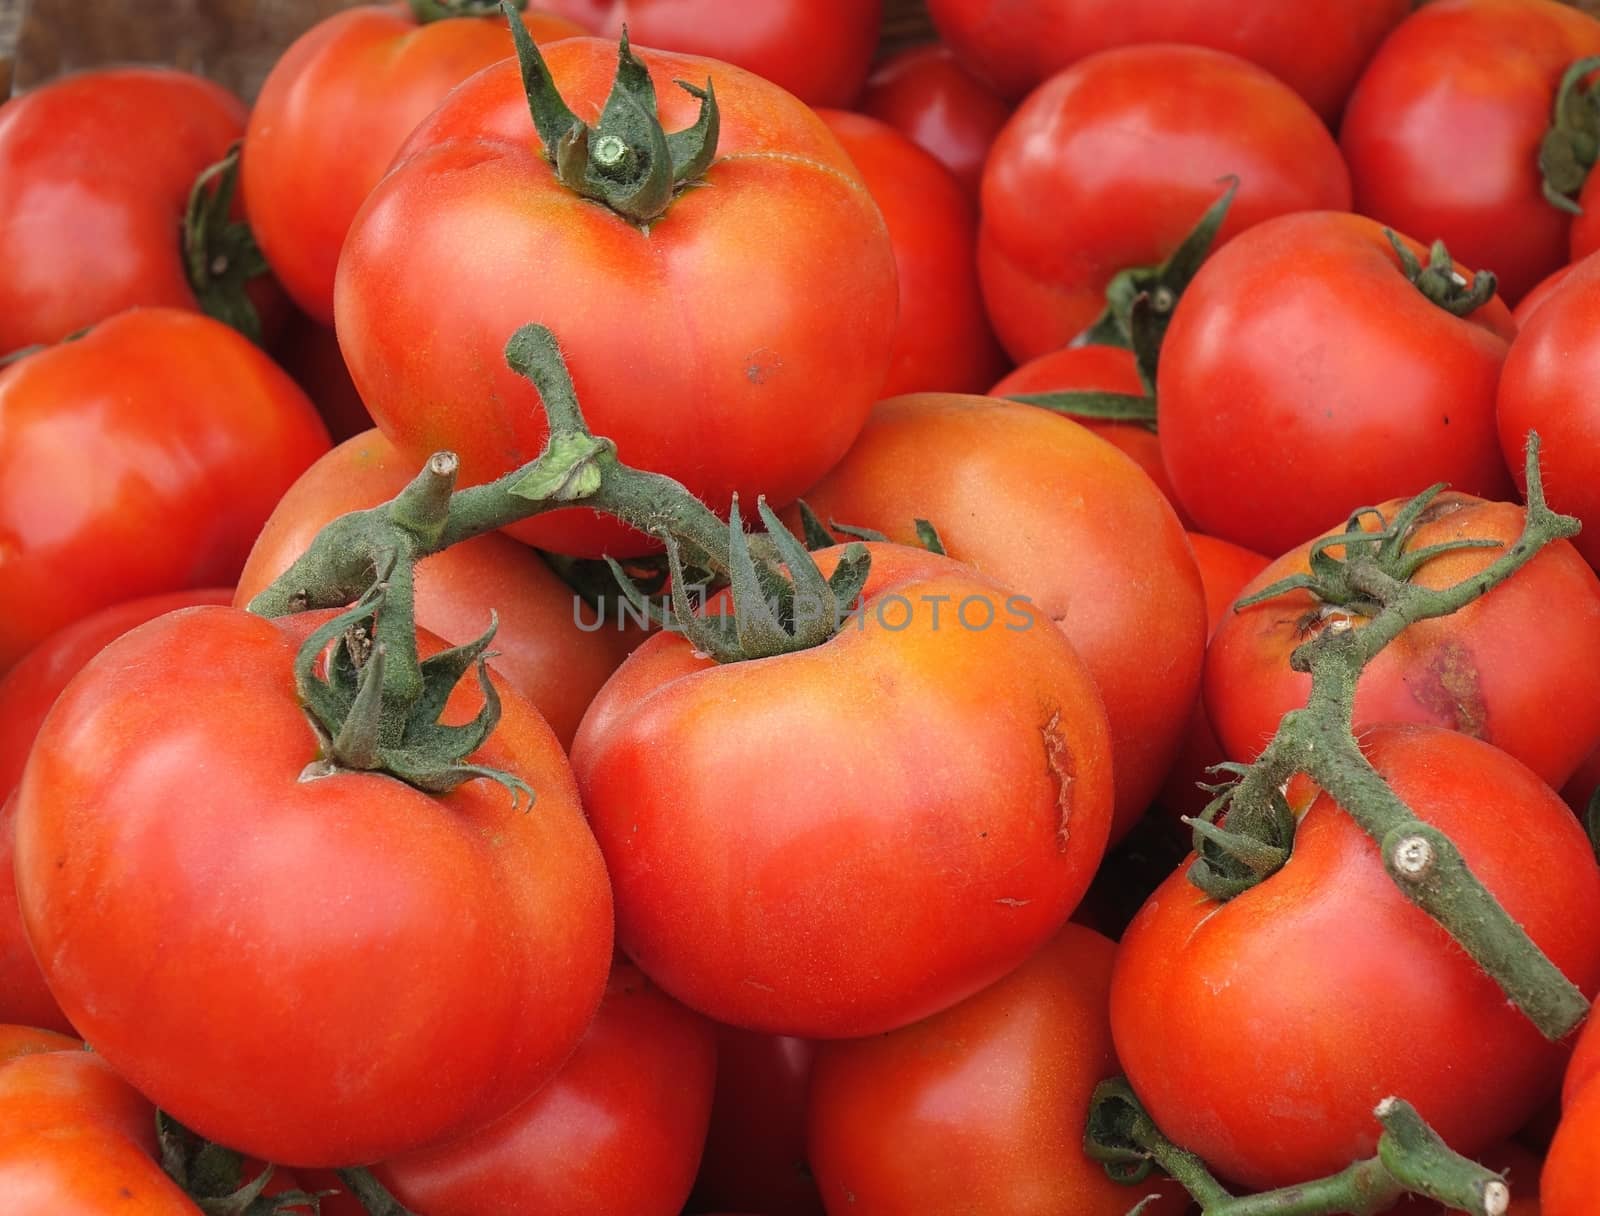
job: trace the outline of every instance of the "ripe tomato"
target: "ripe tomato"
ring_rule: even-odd
[[[1095,55],[1058,74],[1028,97],[996,138],[983,174],[979,264],[986,304],[1003,345],[1019,362],[1059,348],[1090,326],[1103,310],[1108,282],[1122,269],[1157,265],[1168,257],[1225,189],[1224,177],[1237,176],[1239,188],[1217,237],[1218,245],[1265,219],[1291,212],[1349,206],[1349,177],[1329,132],[1300,98],[1265,71],[1230,55],[1193,46],[1132,46]]]
[[[195,608],[151,621],[100,652],[61,696],[38,738],[18,795],[16,875],[24,922],[53,994],[106,1061],[189,1128],[262,1159],[315,1166],[368,1162],[471,1131],[510,1110],[558,1070],[583,1033],[604,988],[613,932],[606,878],[558,744],[537,713],[512,691],[501,689],[504,716],[475,761],[519,773],[537,792],[537,805],[524,812],[496,782],[471,780],[445,796],[430,796],[383,774],[348,773],[300,781],[320,746],[299,705],[292,664],[305,621],[282,625],[227,608]],[[466,722],[482,704],[475,686],[453,694],[445,721]]]
[[[167,308],[127,312],[97,326],[80,339],[36,353],[0,371],[0,673],[46,636],[107,605],[146,594],[233,583],[262,523],[284,490],[329,444],[315,410],[287,376],[242,336],[210,318]]]
[[[1499,500],[1513,495],[1494,427],[1494,394],[1513,328],[1505,305],[1494,298],[1463,319],[1434,304],[1408,280],[1379,223],[1363,217],[1323,212],[1281,217],[1243,235],[1204,265],[1177,308],[1162,349],[1157,392],[1162,453],[1178,497],[1200,530],[1265,553],[1279,553],[1322,532],[1356,509],[1444,481],[1465,492]],[[1407,240],[1407,247],[1426,260],[1427,251]]]
[[[421,23],[407,3],[364,4],[333,15],[310,28],[276,61],[251,112],[242,160],[244,196],[253,230],[274,272],[302,310],[326,326],[333,324],[335,269],[351,221],[410,133],[457,83],[514,53],[504,20],[464,17]],[[534,10],[523,18],[537,42],[584,33],[575,22]]]
[[[1573,542],[1592,566],[1600,567],[1600,481],[1596,478],[1593,458],[1600,441],[1600,404],[1590,389],[1600,368],[1600,343],[1595,340],[1595,326],[1600,317],[1600,259],[1589,259],[1574,268],[1557,291],[1528,320],[1508,354],[1498,383],[1497,414],[1500,446],[1522,486],[1522,462],[1520,457],[1528,430],[1537,430],[1542,439],[1541,465],[1548,501],[1554,509],[1577,516],[1585,525]]]
[[[1526,326],[1533,313],[1554,296],[1578,263],[1575,262],[1564,266],[1549,275],[1524,296],[1512,311],[1512,319],[1519,333]]]
[[[190,192],[201,172],[220,161],[245,129],[246,107],[222,87],[186,72],[154,67],[105,69],[68,76],[6,102],[0,109],[0,302],[0,355],[35,344],[49,344],[132,307],[153,306],[198,310],[200,306],[188,274],[183,247],[183,223]],[[257,279],[250,297],[269,314],[282,304],[269,280]]]
[[[900,303],[890,368],[879,393],[884,396],[926,390],[980,393],[1006,365],[984,311],[976,270],[977,212],[944,166],[890,126],[874,118],[838,110],[822,110],[818,113],[848,152],[882,212],[895,255]]]
[[[1372,1109],[1387,1095],[1406,1098],[1456,1151],[1474,1155],[1518,1129],[1556,1087],[1567,1049],[1549,1042],[1429,916],[1402,895],[1384,869],[1378,847],[1326,794],[1320,794],[1302,819],[1285,867],[1226,904],[1202,896],[1181,868],[1148,900],[1123,939],[1112,987],[1111,1016],[1117,1050],[1132,1085],[1163,1132],[1231,1179],[1257,1189],[1286,1185],[1333,1172],[1373,1152],[1380,1129]],[[1412,811],[1453,838],[1470,868],[1551,960],[1588,995],[1600,985],[1600,941],[1588,928],[1600,911],[1600,873],[1579,822],[1532,771],[1485,742],[1432,726],[1384,724],[1362,733],[1362,750]]]
[[[878,1216],[961,1216],[980,1209],[1015,1216],[1122,1216],[1144,1196],[1159,1192],[1165,1197],[1147,1210],[1153,1216],[1186,1212],[1189,1197],[1169,1181],[1132,1188],[1115,1183],[1081,1148],[1091,1092],[1099,1082],[1118,1073],[1107,1008],[1116,945],[1091,929],[1070,923],[1026,962],[1000,981],[943,1013],[887,1035],[822,1045],[814,1068],[810,1121],[811,1156],[828,1212]]]
[[[1558,789],[1600,742],[1600,690],[1572,656],[1600,652],[1600,581],[1568,541],[1556,541],[1504,583],[1454,614],[1412,624],[1365,668],[1357,687],[1354,720],[1357,731],[1381,722],[1428,723],[1481,738],[1520,760]],[[1204,686],[1208,714],[1229,759],[1252,761],[1276,729],[1282,715],[1307,703],[1311,678],[1288,665],[1293,650],[1337,619],[1360,629],[1367,619],[1354,609],[1322,605],[1307,591],[1296,591],[1233,613],[1219,627],[1207,653]],[[1429,504],[1406,550],[1466,539],[1493,540],[1508,548],[1522,535],[1524,509],[1447,491]],[[1493,562],[1504,549],[1460,549],[1434,557],[1416,572],[1415,583],[1440,589],[1470,578]],[[1272,563],[1250,583],[1249,592],[1310,569],[1310,541]],[[1391,521],[1405,501],[1396,499],[1377,507]],[[1374,531],[1378,522],[1368,516],[1363,527]]]
[[[597,1014],[569,1061],[537,1094],[501,1120],[471,1136],[384,1162],[377,1176],[406,1207],[431,1216],[481,1216],[489,1212],[585,1213],[594,1216],[678,1216],[689,1193],[707,1132],[717,1061],[713,1025],[660,993],[626,960],[617,960]]]
[[[717,1020],[751,1029],[810,1037],[861,1036],[900,1026],[949,1006],[1006,973],[1049,937],[1077,904],[1103,853],[1112,815],[1110,756],[1104,716],[1088,670],[1043,612],[965,567],[923,551],[873,544],[871,574],[858,616],[823,646],[760,661],[716,665],[676,632],[657,633],[627,659],[590,708],[573,747],[574,770],[616,889],[619,945],[664,990]],[[829,548],[818,559],[829,569],[841,551]]]
[[[1577,1040],[1565,1074],[1562,1091],[1562,1106],[1570,1105],[1584,1089],[1589,1088],[1594,1079],[1600,1076],[1600,1032],[1594,1028],[1600,1025],[1600,1020],[1591,1018],[1586,1023]]]
[[[1576,1095],[1565,1109],[1549,1149],[1540,1179],[1540,1216],[1586,1216],[1594,1210],[1594,1197],[1600,1190],[1600,1086],[1590,1085]]]
[[[603,683],[642,636],[638,628],[623,628],[615,618],[602,624],[596,610],[583,603],[535,552],[502,534],[491,533],[454,546],[417,564],[415,618],[419,626],[458,646],[481,636],[495,613],[499,621],[491,664],[544,715],[563,747],[569,747],[583,713]],[[341,444],[313,465],[284,495],[263,528],[241,574],[234,602],[243,608],[305,552],[321,527],[341,514],[378,505],[394,497],[417,472],[378,431],[368,431]]]
[[[1418,9],[1383,43],[1352,94],[1341,132],[1341,146],[1350,168],[1357,210],[1399,230],[1432,240],[1443,239],[1455,257],[1498,276],[1500,294],[1511,304],[1567,260],[1570,216],[1543,198],[1539,163],[1540,144],[1550,124],[1557,83],[1573,60],[1600,53],[1600,20],[1554,0],[1437,0]]]
[[[1150,480],[1123,454],[1076,423],[1031,406],[949,394],[918,394],[880,402],[855,448],[804,498],[824,520],[879,530],[892,540],[916,544],[915,519],[930,520],[950,555],[1030,598],[1039,613],[1059,626],[1094,677],[1110,725],[1116,795],[1115,840],[1143,813],[1174,757],[1197,695],[1206,632],[1201,582],[1180,522]]]
[[[850,105],[860,92],[879,38],[881,0],[763,0],[758,5],[741,0],[544,0],[549,9],[583,23],[590,30],[613,40],[626,28],[634,41],[640,45],[712,58],[742,67],[778,84],[811,106],[837,107]]]
[[[887,369],[897,304],[893,254],[879,211],[838,143],[811,111],[777,88],[742,71],[689,56],[648,53],[666,129],[689,128],[700,104],[673,81],[714,81],[722,135],[704,186],[683,191],[648,232],[562,186],[541,152],[516,62],[497,65],[464,84],[416,133],[353,225],[341,262],[337,292],[338,333],[356,383],[379,425],[403,453],[419,463],[437,449],[460,453],[463,485],[490,480],[538,456],[548,432],[535,390],[504,365],[504,343],[524,323],[549,322],[561,343],[593,433],[614,439],[625,462],[676,477],[716,510],[725,510],[734,492],[787,503],[838,459],[859,430]],[[563,510],[509,529],[521,539],[580,557],[642,552],[650,542],[593,512]],[[566,39],[547,48],[548,67],[569,104],[591,115],[610,91],[618,49],[597,39]]]
[[[965,64],[1008,96],[1017,98],[1054,73],[1097,51],[1141,43],[1180,43],[1212,48],[1252,61],[1285,82],[1330,124],[1335,122],[1356,79],[1385,34],[1409,12],[1409,0],[1345,0],[1334,21],[1316,0],[1276,0],[1268,6],[1249,0],[983,0],[927,0],[929,10],[941,34]]]
[[[990,146],[1010,114],[1010,106],[964,69],[946,45],[934,41],[911,46],[883,59],[873,70],[858,109],[893,126],[944,164],[975,199],[979,191],[982,171]]]

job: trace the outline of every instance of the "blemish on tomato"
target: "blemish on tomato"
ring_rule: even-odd
[[[1066,852],[1069,841],[1073,795],[1072,788],[1075,776],[1071,754],[1060,728],[1061,713],[1057,709],[1040,731],[1043,738],[1048,769],[1056,784],[1058,815],[1056,836],[1058,852]]]
[[[1457,641],[1447,640],[1432,650],[1425,668],[1405,680],[1412,696],[1434,719],[1456,731],[1477,738],[1488,738],[1487,710],[1479,680],[1479,673],[1470,651]]]

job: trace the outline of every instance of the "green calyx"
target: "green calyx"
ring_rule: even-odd
[[[1576,200],[1600,152],[1600,91],[1587,78],[1600,69],[1600,55],[1576,60],[1565,72],[1555,95],[1551,125],[1542,139],[1538,156],[1538,165],[1542,178],[1542,194],[1553,207],[1573,215],[1583,213]]]
[[[1458,317],[1465,317],[1488,302],[1496,294],[1497,280],[1493,272],[1475,271],[1470,281],[1458,271],[1443,241],[1437,240],[1430,246],[1429,259],[1426,266],[1395,232],[1386,228],[1383,233],[1395,251],[1405,276],[1430,302]]]
[[[408,0],[411,11],[419,24],[424,25],[443,20],[457,18],[481,18],[493,16],[503,11],[502,4],[497,0]],[[528,0],[508,0],[509,6],[519,13],[527,7]]]
[[[1211,250],[1240,184],[1236,177],[1229,177],[1223,194],[1207,208],[1196,225],[1162,264],[1151,267],[1130,267],[1117,272],[1106,288],[1106,308],[1097,321],[1071,344],[1109,345],[1135,350],[1133,308],[1142,297],[1149,310],[1150,331],[1144,342],[1153,360],[1177,303]]]
[[[292,1212],[317,1211],[320,1196],[295,1190],[272,1196],[262,1194],[272,1180],[273,1168],[267,1165],[250,1183],[243,1183],[243,1158],[239,1153],[201,1138],[163,1112],[158,1112],[156,1126],[161,1165],[165,1173],[186,1193],[205,1216],[280,1216]]]
[[[647,67],[632,54],[625,29],[620,41],[617,74],[597,123],[592,127],[580,120],[563,99],[531,35],[507,11],[533,122],[559,180],[575,193],[606,205],[643,230],[664,213],[677,192],[698,180],[714,159],[720,130],[720,115],[710,78],[704,88],[682,81],[676,83],[701,102],[697,120],[691,127],[668,135],[657,116],[656,94]]]
[[[188,280],[203,313],[228,325],[259,345],[262,338],[260,317],[247,292],[250,281],[269,273],[269,267],[247,223],[230,218],[238,183],[240,146],[236,143],[224,159],[201,173],[190,191],[182,232],[182,248]]]
[[[840,543],[834,533],[856,540],[890,544],[890,538],[883,532],[869,528],[844,524],[830,519],[826,525],[803,498],[795,504],[800,515],[805,548],[813,553]],[[912,522],[918,545],[930,552],[940,556],[948,555],[943,541],[935,525],[926,518],[914,518]]]
[[[1312,551],[1310,572],[1280,581],[1239,602],[1244,607],[1303,590],[1322,601],[1322,627],[1290,655],[1291,668],[1311,675],[1308,705],[1285,715],[1274,737],[1253,764],[1221,766],[1235,779],[1222,787],[1194,826],[1196,858],[1187,873],[1191,882],[1213,899],[1232,899],[1271,877],[1291,856],[1296,822],[1282,793],[1291,778],[1303,772],[1376,842],[1398,890],[1437,921],[1548,1038],[1559,1041],[1587,1014],[1588,1002],[1481,883],[1446,836],[1416,818],[1361,752],[1353,733],[1354,704],[1360,672],[1410,624],[1452,614],[1512,577],[1548,543],[1577,534],[1578,521],[1548,509],[1538,466],[1538,437],[1530,433],[1527,454],[1527,506],[1522,536],[1484,569],[1447,588],[1428,588],[1411,581],[1423,564],[1444,553],[1465,548],[1502,548],[1497,541],[1468,539],[1413,549],[1407,547],[1440,486],[1414,497],[1389,521],[1373,507],[1354,512],[1344,532],[1319,542]]]
[[[1101,1082],[1092,1095],[1085,1130],[1084,1153],[1101,1164],[1112,1181],[1131,1187],[1145,1183],[1157,1167],[1180,1183],[1200,1206],[1203,1216],[1372,1216],[1387,1211],[1405,1195],[1418,1195],[1474,1216],[1505,1216],[1512,1193],[1503,1177],[1453,1152],[1410,1104],[1394,1096],[1379,1103],[1373,1114],[1382,1128],[1375,1156],[1355,1163],[1335,1174],[1281,1189],[1236,1197],[1218,1182],[1200,1158],[1170,1141],[1145,1110],[1124,1077]],[[1130,1213],[1142,1211],[1149,1201],[1141,1201]]]

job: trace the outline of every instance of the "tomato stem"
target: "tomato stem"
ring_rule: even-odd
[[[191,188],[181,234],[184,262],[189,283],[202,312],[259,344],[262,339],[261,318],[247,291],[250,281],[269,273],[270,268],[247,224],[230,218],[238,183],[240,144],[236,142],[222,160],[202,171]]]
[[[357,1199],[371,1216],[413,1216],[367,1168],[355,1167],[335,1171],[340,1180]]]
[[[1131,1186],[1144,1182],[1156,1165],[1181,1184],[1200,1205],[1204,1216],[1331,1216],[1336,1213],[1369,1216],[1385,1211],[1406,1194],[1423,1195],[1454,1209],[1483,1216],[1503,1216],[1509,1204],[1510,1189],[1502,1177],[1451,1151],[1409,1103],[1392,1097],[1379,1104],[1374,1112],[1383,1128],[1375,1155],[1328,1177],[1243,1197],[1233,1197],[1213,1176],[1200,1158],[1170,1142],[1144,1109],[1124,1077],[1098,1085],[1092,1097],[1085,1135],[1084,1153],[1103,1164],[1112,1180]]]
[[[412,13],[419,24],[424,25],[443,20],[455,18],[478,18],[492,16],[502,11],[501,4],[494,0],[408,0]],[[519,13],[526,8],[528,0],[509,0],[510,6]]]

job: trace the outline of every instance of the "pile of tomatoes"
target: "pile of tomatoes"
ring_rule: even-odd
[[[1542,1022],[1443,913],[1401,890],[1388,846],[1304,770],[1271,793],[1282,838],[1247,837],[1231,793],[1282,731],[1309,730],[1313,651],[1436,592],[1465,606],[1420,613],[1350,672],[1336,741],[1355,735],[1365,787],[1444,835],[1533,956],[1584,1002],[1600,991],[1600,677],[1600,173],[1600,19],[1552,0],[925,0],[926,40],[890,47],[880,0],[542,0],[414,0],[351,7],[304,32],[249,107],[209,81],[166,66],[85,71],[0,106],[0,1213],[573,1216],[1206,1213],[1373,1164],[1391,1097],[1511,1187],[1481,1192],[1475,1212],[1585,1216],[1600,1206],[1600,1032]],[[1114,1167],[1087,1132],[1095,1087],[1120,1075],[1161,1134],[1215,1173],[1217,1193]],[[1379,1211],[1316,1186],[1260,1198],[1250,1212]],[[1417,1216],[1453,1193],[1401,1178]]]

